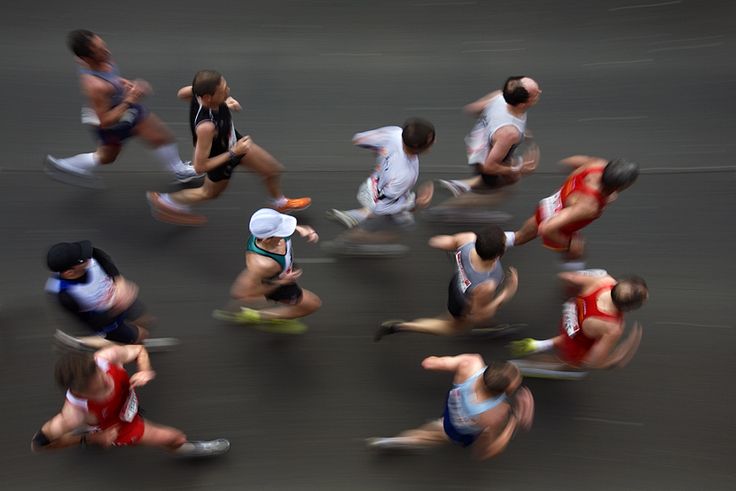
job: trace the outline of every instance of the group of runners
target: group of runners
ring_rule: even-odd
[[[495,456],[506,447],[517,428],[528,429],[532,423],[535,405],[530,391],[521,385],[523,375],[582,376],[587,370],[623,366],[632,358],[641,338],[641,326],[635,325],[624,339],[624,313],[642,306],[649,295],[645,281],[638,277],[614,278],[603,270],[584,269],[581,229],[601,216],[605,207],[636,181],[639,165],[629,160],[576,156],[561,161],[571,170],[558,192],[539,202],[534,213],[517,231],[503,231],[498,225],[485,225],[476,231],[431,237],[429,246],[451,253],[455,270],[449,284],[447,312],[437,317],[385,321],[376,331],[375,340],[407,331],[449,336],[490,325],[498,309],[514,297],[520,282],[515,268],[504,269],[500,260],[506,251],[540,237],[545,246],[561,253],[564,263],[560,276],[571,299],[564,304],[558,335],[545,340],[523,339],[511,343],[512,354],[526,359],[488,363],[475,354],[425,358],[423,368],[453,373],[453,386],[447,396],[443,418],[393,437],[369,439],[369,445],[376,448],[415,448],[450,441],[473,447],[480,459]],[[301,334],[307,327],[299,320],[322,307],[318,295],[297,285],[303,271],[294,262],[292,240],[295,233],[311,244],[320,241],[316,231],[289,214],[309,207],[311,198],[286,199],[280,188],[282,165],[249,137],[236,132],[231,111],[241,110],[221,73],[201,69],[177,95],[190,104],[190,127],[194,146],[192,162],[182,162],[171,131],[139,101],[152,90],[145,81],[122,79],[104,41],[96,33],[82,30],[69,33],[69,46],[80,64],[80,82],[91,108],[85,114],[100,142],[95,152],[64,158],[46,157],[50,176],[80,185],[99,185],[94,168],[114,162],[127,138],[140,136],[187,187],[171,193],[146,193],[155,219],[178,225],[201,226],[208,220],[191,206],[215,198],[226,189],[235,169],[244,166],[262,176],[271,201],[251,215],[244,268],[232,284],[230,305],[213,313],[216,318],[251,325],[274,332]],[[112,257],[86,240],[54,244],[47,252],[47,265],[52,273],[46,289],[90,330],[89,336],[74,337],[57,330],[57,340],[70,349],[57,360],[56,379],[67,395],[61,412],[42,426],[32,440],[34,450],[82,444],[160,446],[182,456],[217,455],[230,449],[228,440],[189,441],[181,431],[152,423],[140,417],[135,389],[154,378],[147,350],[175,346],[175,338],[149,338],[150,317],[138,297],[138,287],[121,274]],[[327,216],[348,228],[327,249],[342,254],[383,255],[401,251],[396,238],[412,228],[416,210],[430,206],[436,190],[431,182],[417,186],[420,156],[433,145],[436,135],[432,122],[412,117],[401,126],[390,126],[355,134],[353,144],[376,152],[376,168],[358,188],[359,209],[329,210]],[[478,120],[466,140],[470,178],[438,181],[453,196],[443,205],[463,210],[485,206],[538,167],[539,148],[528,143],[527,112],[538,102],[542,91],[536,81],[526,76],[509,77],[501,88],[465,107]],[[121,365],[136,361],[139,370],[130,377]]]

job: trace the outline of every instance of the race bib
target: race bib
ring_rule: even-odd
[[[560,191],[559,191],[554,194],[540,201],[539,206],[541,211],[541,215],[542,221],[546,220],[552,216],[558,211],[562,209],[563,207],[561,200]]]
[[[134,389],[131,389],[128,397],[123,405],[119,416],[122,421],[128,422],[132,422],[135,417],[138,413],[138,400]]]
[[[574,301],[567,301],[563,306],[563,311],[562,318],[563,326],[569,338],[573,338],[580,329],[578,321],[578,314],[576,305]]]

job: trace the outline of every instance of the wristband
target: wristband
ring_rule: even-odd
[[[239,163],[242,157],[236,154],[231,150],[228,150],[229,157],[230,162],[235,165]]]

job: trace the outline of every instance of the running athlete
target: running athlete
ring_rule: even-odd
[[[281,192],[280,178],[283,167],[277,160],[248,136],[242,136],[235,130],[230,109],[240,110],[240,105],[230,97],[230,90],[224,77],[217,71],[203,70],[196,73],[191,86],[184,87],[178,91],[178,98],[190,101],[190,125],[194,147],[193,165],[195,170],[207,174],[203,186],[170,194],[147,193],[155,217],[163,221],[186,225],[200,225],[206,222],[206,217],[191,213],[191,205],[216,198],[227,188],[234,169],[240,165],[247,167],[261,176],[271,197],[272,207],[281,212],[292,212],[305,209],[312,203],[310,198],[288,199]]]
[[[567,158],[561,162],[574,169],[558,192],[540,201],[535,214],[525,222],[521,229],[514,233],[507,232],[507,246],[521,245],[541,235],[545,246],[553,250],[561,252],[568,262],[578,260],[583,256],[584,243],[579,231],[602,215],[605,206],[615,200],[619,194],[635,182],[639,173],[639,167],[637,163],[623,159],[607,161],[601,158],[578,155]],[[582,263],[570,263],[578,268],[582,270]]]
[[[125,344],[146,343],[149,334],[148,327],[152,319],[145,311],[145,307],[138,298],[138,286],[124,278],[108,254],[100,249],[93,247],[89,240],[70,243],[57,243],[50,248],[47,254],[47,266],[54,273],[47,282],[46,290],[56,296],[60,304],[97,335],[78,338],[72,338],[62,332],[57,332],[57,339],[65,344],[78,343],[83,346],[98,348],[104,347],[111,342]],[[164,343],[175,344],[176,340],[169,338],[158,338],[156,343],[157,347]]]
[[[435,127],[428,121],[417,118],[411,118],[404,123],[403,127],[393,126],[384,127],[356,134],[353,138],[354,145],[373,150],[377,156],[376,166],[372,174],[359,190],[358,198],[363,208],[344,211],[333,209],[328,212],[328,216],[353,229],[339,238],[335,243],[363,242],[384,243],[396,238],[395,229],[408,229],[414,224],[413,209],[427,205],[432,195],[421,193],[417,198],[412,191],[419,177],[419,155],[427,151],[435,141]]]
[[[504,450],[518,429],[530,430],[534,414],[534,400],[528,388],[521,386],[522,378],[517,367],[507,362],[494,362],[487,366],[479,354],[463,354],[456,356],[437,357],[431,356],[422,361],[422,367],[427,370],[453,372],[453,386],[447,395],[443,418],[432,421],[419,428],[403,432],[396,437],[368,439],[368,446],[379,449],[416,449],[451,442],[467,447],[471,446],[476,457],[480,459],[492,458]]]
[[[187,182],[199,176],[190,164],[181,161],[174,135],[157,116],[140,104],[140,100],[151,92],[150,84],[142,80],[130,81],[120,76],[117,65],[113,62],[109,49],[99,35],[87,30],[76,30],[68,34],[68,46],[77,57],[81,65],[80,71],[81,90],[87,97],[96,117],[95,133],[99,143],[95,152],[76,155],[72,157],[61,159],[48,155],[45,160],[54,169],[82,179],[80,183],[90,183],[94,181],[93,170],[100,165],[109,164],[115,161],[126,139],[137,135],[152,147],[157,158],[172,171],[180,182]]]
[[[316,294],[299,286],[295,281],[302,276],[302,270],[293,263],[293,251],[291,238],[295,232],[305,238],[310,243],[316,243],[320,238],[311,226],[297,225],[297,218],[279,213],[272,209],[265,208],[257,211],[251,218],[249,227],[252,234],[247,243],[245,257],[247,266],[236,279],[231,288],[231,295],[239,304],[269,301],[281,304],[275,307],[258,310],[247,307],[240,307],[240,311],[234,314],[223,311],[214,311],[214,317],[242,323],[266,325],[273,331],[296,333],[302,332],[307,328],[295,319],[307,316],[320,308],[321,300]]]
[[[103,447],[140,445],[161,447],[178,455],[190,457],[212,456],[228,452],[230,445],[229,440],[221,439],[206,441],[188,441],[186,435],[177,429],[156,424],[141,417],[135,388],[144,386],[155,377],[145,347],[139,346],[111,346],[94,353],[66,353],[57,361],[55,374],[57,383],[66,391],[66,399],[60,412],[42,426],[32,439],[31,448],[34,452],[87,444],[97,445]],[[137,372],[130,377],[122,365],[136,361],[138,368]]]
[[[602,269],[560,273],[560,277],[576,295],[564,304],[559,333],[556,337],[544,340],[528,338],[513,342],[510,346],[515,356],[522,356],[554,350],[555,355],[539,356],[531,360],[556,363],[555,370],[602,369],[625,365],[633,356],[641,340],[642,328],[636,323],[627,338],[619,343],[624,331],[624,313],[640,308],[648,298],[648,289],[644,279],[634,276],[616,280]],[[519,360],[524,367],[533,368]]]
[[[536,81],[527,76],[515,76],[507,78],[502,90],[497,90],[466,106],[464,111],[479,118],[470,133],[465,139],[468,162],[477,176],[462,180],[439,180],[440,184],[456,196],[469,191],[492,190],[516,183],[522,176],[533,172],[536,168],[539,156],[538,150],[534,149],[527,155],[514,155],[515,150],[524,140],[526,129],[527,111],[538,102],[542,91]]]
[[[429,242],[430,247],[453,252],[455,272],[449,284],[447,308],[449,315],[432,318],[422,318],[407,322],[403,321],[388,321],[383,323],[376,333],[374,340],[379,341],[383,336],[400,332],[412,331],[440,335],[452,335],[461,333],[475,326],[479,326],[493,318],[499,307],[515,295],[518,285],[518,277],[515,269],[511,268],[503,289],[499,290],[505,276],[500,259],[505,250],[505,239],[503,231],[497,226],[489,226],[477,233],[467,232],[454,235],[443,235],[432,237]]]

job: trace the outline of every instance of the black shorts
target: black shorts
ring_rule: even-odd
[[[448,296],[447,307],[450,314],[455,318],[462,318],[467,314],[468,302],[466,297],[457,285],[458,279],[457,274],[454,275],[449,284],[448,291]]]
[[[242,158],[235,162],[231,160],[212,170],[207,173],[207,177],[213,182],[218,182],[224,180],[229,180],[232,176],[233,170],[241,163]],[[242,137],[236,130],[236,139],[240,139]]]
[[[491,174],[486,174],[482,172],[482,168],[481,164],[472,164],[473,170],[475,174],[480,176],[485,186],[490,189],[494,189],[502,187],[507,185],[507,181],[505,180],[503,176]]]
[[[293,282],[292,284],[282,285],[277,288],[266,296],[267,299],[278,302],[285,303],[292,305],[298,304],[301,300],[303,296],[303,291],[299,285]]]
[[[148,111],[145,107],[139,104],[131,104],[117,123],[109,127],[104,128],[98,127],[93,130],[98,140],[102,145],[117,146],[122,145],[124,141],[134,136],[134,131],[136,126],[147,117]]]
[[[140,329],[132,322],[144,315],[145,311],[145,305],[137,298],[129,308],[115,318],[114,322],[107,326],[97,334],[104,335],[105,339],[124,344],[132,344],[138,342],[140,335]]]

